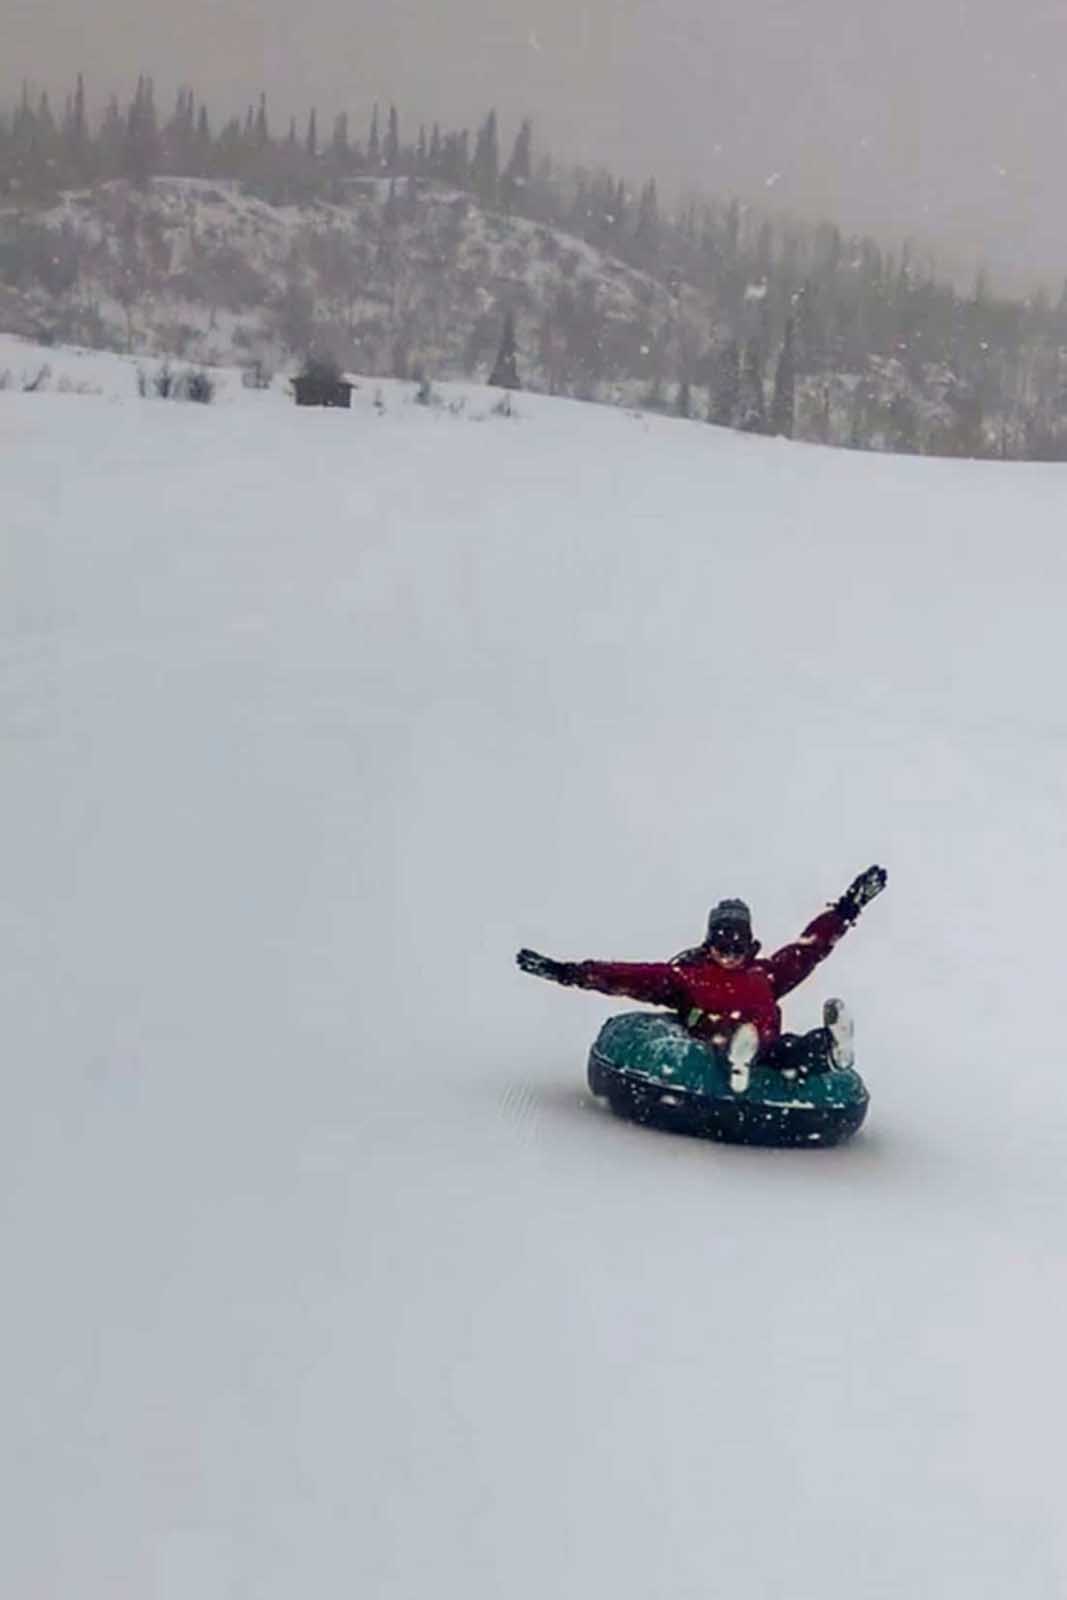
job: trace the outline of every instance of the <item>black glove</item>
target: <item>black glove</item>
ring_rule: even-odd
[[[846,891],[834,905],[834,909],[851,922],[856,919],[865,905],[885,888],[887,880],[887,874],[884,868],[879,865],[873,865],[857,876]]]
[[[566,986],[574,985],[577,981],[577,969],[575,964],[559,962],[524,947],[517,953],[516,962],[522,971]]]

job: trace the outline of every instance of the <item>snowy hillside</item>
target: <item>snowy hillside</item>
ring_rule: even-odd
[[[1063,1251],[1067,1101],[1058,1043],[1067,770],[1062,692],[1063,470],[845,454],[524,395],[504,418],[486,391],[447,391],[437,408],[412,404],[412,385],[360,386],[351,413],[299,411],[224,374],[214,407],[138,401],[128,364],[49,351],[50,392],[0,391],[4,893],[0,905],[0,1013],[7,1087],[0,1137],[5,1532],[0,1593],[39,1600],[282,1600],[347,1593],[373,1600],[1059,1600],[1067,1588],[1060,1369],[1067,1324]],[[851,1000],[873,1111],[856,1143],[833,1153],[744,1151],[659,1135],[613,1120],[583,1090],[584,1054],[612,1002],[524,979],[513,950],[655,959],[695,940],[712,899],[745,895],[767,946],[783,941],[873,859],[889,867],[891,887],[786,1010],[793,1026],[812,1026],[826,993]],[[51,392],[78,371],[94,395]]]
[[[688,326],[706,338],[707,303],[690,289],[676,291],[556,229],[481,209],[471,197],[439,183],[354,179],[342,186],[341,203],[270,204],[226,180],[157,177],[145,191],[117,181],[69,195],[46,211],[0,211],[0,242],[13,257],[0,290],[0,327],[28,336],[221,364],[259,360],[272,369],[304,357],[312,343],[332,352],[343,364],[389,376],[420,370],[438,378],[488,373],[499,341],[504,310],[513,309],[521,320],[524,377],[531,387],[590,395],[601,385],[677,369],[676,343]]]

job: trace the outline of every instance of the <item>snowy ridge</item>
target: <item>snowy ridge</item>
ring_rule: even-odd
[[[7,1504],[0,1594],[85,1600],[284,1600],[343,1592],[383,1600],[706,1600],[1057,1600],[1067,1585],[1063,1430],[1055,1404],[1067,1319],[1061,1288],[1067,1099],[1049,998],[1060,991],[1067,746],[1062,700],[1063,469],[859,456],[523,394],[511,419],[473,386],[422,408],[411,385],[360,385],[352,412],[303,411],[222,371],[214,406],[139,400],[128,361],[4,343],[0,369],[46,361],[101,393],[0,390],[0,674],[5,862],[0,922],[0,1012],[7,1076],[0,1142]],[[785,1008],[791,1026],[816,1026],[827,993],[847,998],[872,1107],[867,1130],[839,1152],[756,1152],[663,1137],[613,1120],[583,1090],[584,1057],[612,1001],[526,979],[512,964],[520,944],[571,957],[657,958],[694,942],[713,900],[743,893],[765,948],[783,942],[872,859],[886,863],[890,886]]]
[[[158,176],[144,190],[115,179],[69,194],[50,207],[0,207],[0,249],[6,250],[4,283],[0,283],[0,328],[27,339],[288,373],[313,349],[365,374],[444,380],[482,380],[491,373],[507,311],[517,318],[520,382],[538,392],[698,416],[730,416],[738,426],[789,432],[770,417],[771,367],[757,380],[721,371],[730,342],[755,325],[723,305],[738,286],[639,271],[560,228],[485,209],[470,194],[433,179],[338,179],[332,198],[277,204],[249,192],[235,180]],[[983,416],[972,389],[947,359],[921,359],[898,341],[887,355],[870,351],[838,369],[828,362],[796,380],[793,430],[798,438],[874,449],[960,456],[1022,455],[1056,459],[1060,415],[1040,359],[1016,396]],[[748,283],[740,298],[750,313],[767,299],[767,280]],[[761,381],[763,422],[753,421],[754,382]]]
[[[503,313],[510,308],[520,316],[523,373],[532,387],[586,396],[633,388],[646,357],[650,375],[687,327],[704,335],[708,307],[688,288],[672,294],[662,283],[553,228],[483,210],[470,196],[430,180],[419,180],[409,199],[396,199],[396,186],[366,178],[349,181],[347,202],[274,205],[245,193],[235,181],[156,177],[145,192],[118,180],[65,196],[57,206],[21,217],[54,232],[57,260],[78,257],[78,281],[68,288],[0,289],[0,326],[24,336],[226,365],[259,360],[273,370],[302,359],[312,341],[362,370],[392,377],[417,370],[445,379],[487,375],[498,344]],[[19,225],[19,212],[0,213],[0,228]]]

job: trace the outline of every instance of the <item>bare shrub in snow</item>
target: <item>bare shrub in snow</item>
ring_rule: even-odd
[[[215,382],[205,370],[200,369],[186,374],[179,380],[177,397],[199,404],[209,404],[213,401],[216,390]]]
[[[183,373],[175,373],[168,362],[164,362],[154,373],[148,375],[142,367],[137,369],[137,390],[141,398],[153,398],[172,399],[204,404],[211,403],[215,395],[215,382],[204,369],[188,370]]]
[[[242,370],[242,384],[246,389],[257,390],[266,390],[270,388],[273,380],[273,374],[265,362],[261,359],[256,359]]]

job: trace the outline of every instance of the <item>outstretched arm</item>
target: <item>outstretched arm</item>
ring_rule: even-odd
[[[768,965],[776,995],[788,993],[809,975],[819,963],[827,957],[837,942],[854,923],[864,906],[885,887],[887,876],[884,868],[874,865],[858,876],[840,898],[809,923],[798,940],[783,947],[769,958]]]
[[[624,996],[649,1003],[678,1008],[685,1001],[678,973],[670,964],[584,961],[577,963],[557,962],[532,950],[522,949],[516,956],[517,963],[523,971],[564,985]]]

